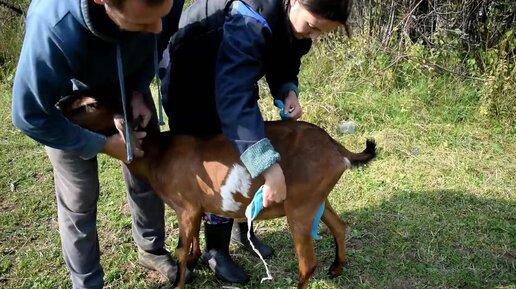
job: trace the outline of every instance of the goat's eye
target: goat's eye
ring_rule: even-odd
[[[89,104],[85,106],[85,111],[88,112],[92,112],[96,110],[96,106],[94,105]]]

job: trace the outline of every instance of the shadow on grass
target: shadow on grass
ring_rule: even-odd
[[[516,202],[495,199],[479,198],[463,192],[441,190],[418,192],[400,192],[376,206],[349,212],[340,216],[352,226],[351,237],[349,241],[349,269],[345,278],[337,280],[338,288],[346,287],[353,288],[361,286],[371,288],[490,288],[516,284],[516,230],[514,225],[516,220]]]
[[[319,262],[318,270],[311,280],[310,288],[497,288],[516,285],[516,202],[475,197],[459,191],[426,191],[424,192],[399,192],[375,206],[342,213],[341,217],[350,224],[351,232],[348,242],[348,264],[344,273],[341,277],[334,279],[327,278],[326,273],[334,257],[333,240],[328,230],[322,225],[322,240],[316,242],[316,250]],[[290,235],[286,229],[259,235],[275,248],[276,255],[269,263],[272,273],[275,279],[260,285],[259,280],[266,275],[261,261],[241,249],[232,250],[234,258],[251,274],[251,283],[245,286],[235,286],[235,288],[291,288],[297,284],[297,260]],[[197,267],[195,281],[189,288],[222,288],[208,269]]]

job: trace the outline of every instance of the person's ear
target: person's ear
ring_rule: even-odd
[[[290,6],[293,7],[297,1],[298,0],[290,0]]]
[[[95,3],[100,5],[104,5],[105,3],[105,1],[103,0],[94,0]]]

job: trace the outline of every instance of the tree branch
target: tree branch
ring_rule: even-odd
[[[1,0],[0,1],[0,6],[3,6],[7,8],[20,16],[24,14],[24,11],[23,11],[19,8],[11,4],[5,2]]]

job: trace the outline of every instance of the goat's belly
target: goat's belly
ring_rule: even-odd
[[[262,211],[257,217],[257,219],[265,220],[268,219],[272,219],[281,217],[285,216],[285,213],[283,203],[280,203],[273,206],[265,208]]]
[[[241,204],[240,210],[232,211],[223,211],[220,207],[216,207],[209,205],[203,208],[203,212],[214,214],[220,216],[237,220],[246,220],[245,210],[249,202]],[[271,219],[277,218],[285,216],[285,213],[283,203],[279,203],[262,209],[257,218],[262,220]]]

